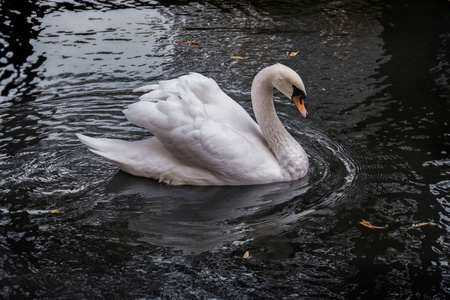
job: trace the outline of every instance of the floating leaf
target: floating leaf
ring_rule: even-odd
[[[291,57],[295,56],[300,52],[298,51],[296,52],[286,52],[286,56],[291,56]]]
[[[58,214],[61,212],[57,210],[51,210],[50,213],[54,214]]]
[[[234,59],[238,59],[243,60],[244,58],[240,56],[232,56],[229,58]]]
[[[248,252],[247,250],[243,256],[244,259],[248,259],[250,256],[249,250]]]
[[[193,44],[197,45],[201,43],[200,41],[196,40],[189,41],[189,40],[185,43],[188,44]]]
[[[411,227],[414,228],[425,226],[429,225],[430,226],[436,226],[438,225],[432,222],[424,222],[420,223],[412,224]]]
[[[376,226],[372,225],[369,221],[363,220],[359,223],[362,225],[371,229],[385,229],[389,226],[386,224],[386,225],[382,227],[380,226]]]

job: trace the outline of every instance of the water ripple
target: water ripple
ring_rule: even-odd
[[[448,3],[408,2],[408,6],[392,1],[389,6],[381,1],[172,1],[23,0],[0,2],[0,13],[5,20],[0,25],[0,175],[0,249],[1,297],[62,298],[277,298],[360,298],[369,295],[376,298],[444,298],[449,295],[449,260],[448,137],[448,85]],[[120,110],[138,99],[131,89],[195,71],[211,77],[250,113],[250,83],[258,70],[279,61],[299,71],[308,90],[308,119],[301,119],[289,100],[275,98],[282,122],[307,151],[312,165],[308,176],[299,181],[260,186],[230,187],[174,187],[125,174],[89,152],[74,138],[75,131],[99,136],[138,140],[150,136],[147,132],[128,123]],[[360,226],[361,218],[389,228],[376,231]],[[437,226],[410,227],[412,223],[433,221]],[[200,44],[186,44],[187,40],[199,40]],[[287,56],[285,52],[298,52],[297,56]],[[243,60],[229,59],[238,54]],[[242,259],[246,250],[251,258]],[[56,209],[60,214],[44,213]]]

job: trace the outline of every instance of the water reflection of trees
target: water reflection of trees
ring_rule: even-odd
[[[13,94],[24,94],[33,88],[32,81],[36,71],[45,59],[42,56],[30,61],[29,57],[34,53],[31,40],[37,38],[39,31],[39,19],[43,14],[38,5],[32,1],[18,0],[16,1],[2,1],[0,4],[0,14],[3,18],[3,22],[0,22],[0,91],[2,96],[7,96]]]

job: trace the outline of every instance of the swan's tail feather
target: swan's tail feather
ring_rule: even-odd
[[[90,151],[98,155],[106,158],[110,160],[115,159],[115,153],[120,153],[120,152],[124,146],[125,141],[117,140],[113,139],[99,138],[95,138],[91,137],[81,134],[77,133],[76,135],[81,142],[87,146]]]
[[[104,138],[93,138],[77,133],[77,136],[81,142],[87,146],[90,151],[105,158],[124,171],[134,175],[155,178],[163,170],[161,162],[155,161],[154,157],[160,157],[160,160],[168,165],[167,160],[162,158],[164,154],[160,152],[164,151],[159,147],[159,143],[156,139],[152,138],[146,140],[129,142],[121,140]]]

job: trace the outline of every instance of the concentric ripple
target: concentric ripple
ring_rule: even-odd
[[[248,186],[201,187],[167,186],[148,179],[134,177],[119,171],[107,186],[106,191],[110,198],[133,196],[141,199],[135,215],[128,220],[129,229],[142,234],[140,240],[152,244],[184,250],[186,253],[206,251],[233,241],[239,243],[252,240],[255,231],[267,226],[290,225],[319,205],[329,205],[338,200],[351,185],[355,175],[355,168],[351,159],[342,147],[317,131],[308,131],[300,136],[310,157],[311,168],[308,177],[292,182]],[[302,211],[302,205],[308,206]]]

